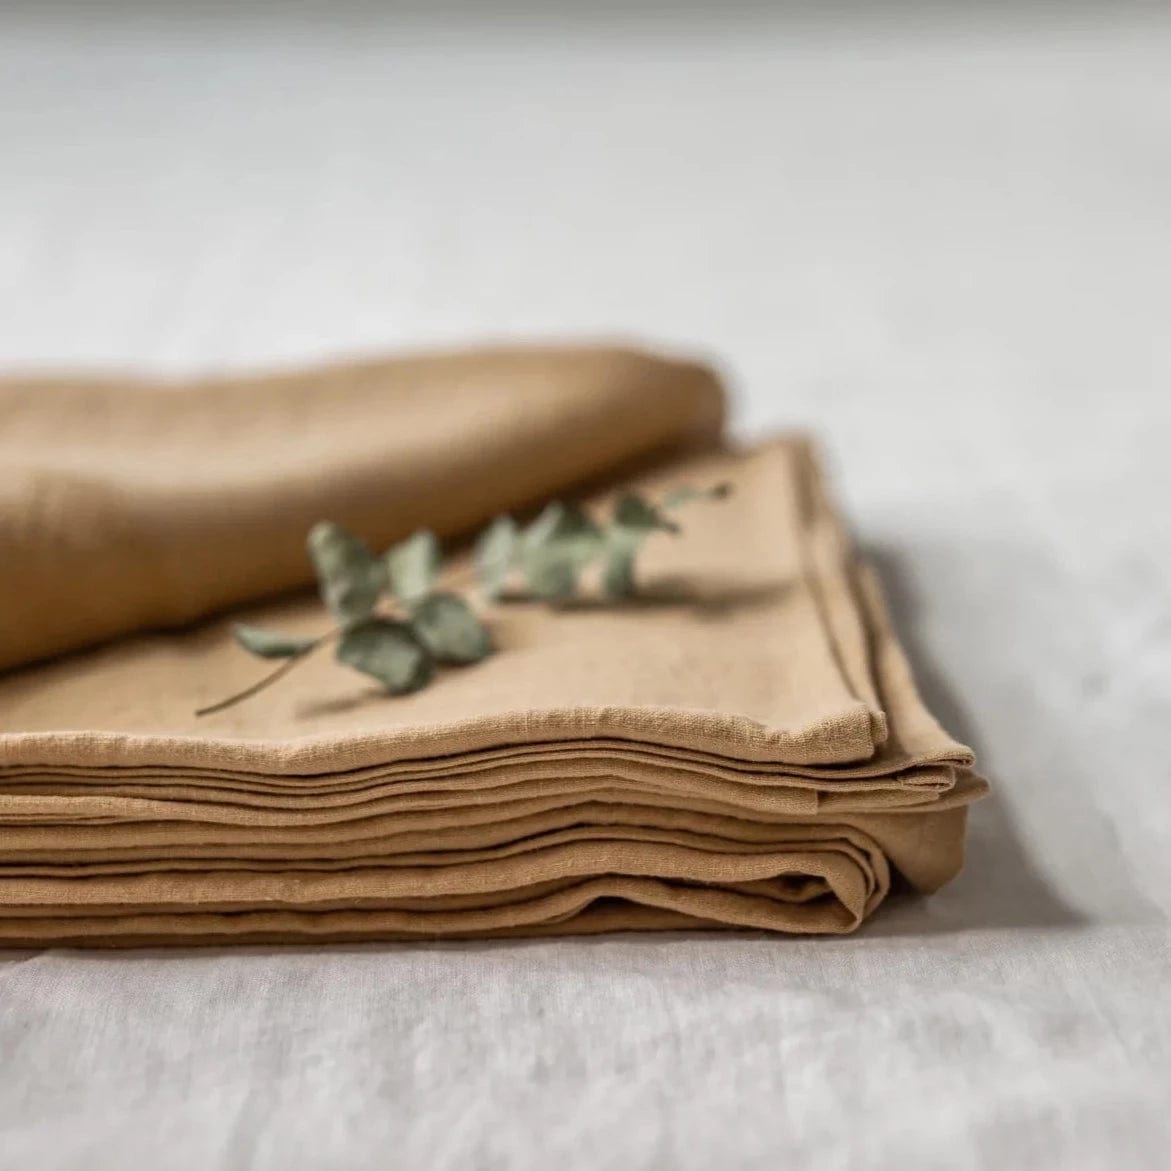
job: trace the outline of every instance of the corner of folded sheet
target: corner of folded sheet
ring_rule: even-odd
[[[991,788],[987,780],[969,768],[959,767],[954,770],[954,785],[936,804],[935,809],[944,809],[970,805],[990,795]]]

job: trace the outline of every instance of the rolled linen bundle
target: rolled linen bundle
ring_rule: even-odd
[[[499,510],[524,504],[649,455],[714,438],[722,427],[723,395],[715,376],[705,367],[612,347],[497,347],[324,367],[296,373],[170,384],[122,379],[0,380],[0,670],[139,630],[182,625],[233,605],[310,583],[313,575],[304,554],[305,532],[319,518],[327,516],[383,546],[426,524],[442,536],[469,529]]]
[[[853,931],[882,902],[896,876],[921,892],[935,890],[961,867],[967,804],[984,793],[969,751],[944,733],[918,697],[871,572],[855,555],[828,500],[811,445],[798,436],[743,450],[721,449],[676,456],[619,483],[658,493],[681,485],[730,482],[730,499],[690,507],[682,536],[650,539],[640,562],[641,592],[629,602],[506,603],[486,613],[499,653],[408,696],[389,697],[322,657],[308,660],[264,695],[200,720],[192,712],[253,679],[256,665],[234,644],[222,619],[183,633],[142,637],[0,677],[0,942],[11,946],[200,944],[567,934],[634,929],[739,927],[811,934]],[[323,617],[315,598],[257,606],[246,618],[295,633],[319,633]]]

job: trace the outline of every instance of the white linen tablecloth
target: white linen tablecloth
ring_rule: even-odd
[[[953,732],[975,744],[997,794],[974,812],[969,868],[936,898],[891,903],[856,938],[803,940],[740,936],[621,937],[563,942],[108,954],[59,951],[0,956],[0,1169],[614,1168],[1152,1168],[1171,1165],[1171,331],[1171,13],[1163,6],[841,8],[739,4],[712,6],[277,6],[6,5],[0,13],[0,367],[131,366],[167,372],[222,369],[489,336],[616,334],[688,347],[726,360],[744,433],[798,422],[822,433],[861,539],[875,554],[928,697]]]

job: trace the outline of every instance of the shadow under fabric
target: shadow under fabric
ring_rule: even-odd
[[[5,470],[0,475],[0,582],[7,666],[96,642],[106,645],[0,674],[0,945],[130,945],[568,934],[630,929],[741,927],[804,933],[850,932],[884,900],[895,874],[922,892],[937,889],[961,868],[967,804],[984,793],[969,750],[951,740],[921,704],[871,571],[859,561],[827,496],[811,443],[794,436],[739,450],[718,442],[723,395],[704,368],[623,351],[585,348],[475,351],[270,378],[168,388],[85,382],[0,385]],[[423,524],[449,534],[577,483],[607,481],[593,499],[603,509],[620,484],[650,491],[729,480],[733,496],[680,513],[684,535],[651,538],[639,562],[641,594],[629,604],[500,604],[486,613],[499,652],[472,668],[444,672],[424,691],[392,699],[320,655],[250,702],[197,721],[192,712],[254,679],[258,665],[235,646],[222,616],[169,634],[156,631],[305,583],[304,530],[322,516],[342,521],[380,547]],[[245,617],[295,633],[318,633],[326,621],[314,597],[254,603]],[[64,632],[53,625],[60,606],[75,608]]]

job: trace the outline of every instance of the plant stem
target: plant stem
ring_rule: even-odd
[[[250,686],[216,703],[199,709],[194,713],[197,718],[216,713],[231,707],[257,694],[276,682],[317,649],[337,636],[341,632],[337,628],[321,636],[306,650],[285,660],[274,670]]]

